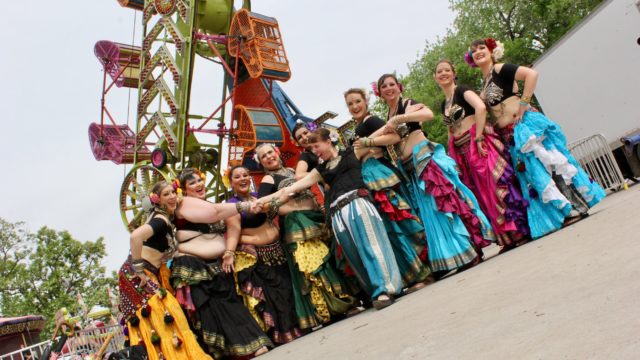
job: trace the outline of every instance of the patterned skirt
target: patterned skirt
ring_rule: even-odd
[[[423,262],[427,262],[427,246],[424,227],[410,204],[408,190],[403,181],[403,177],[387,159],[368,158],[362,165],[362,176],[367,187],[371,192],[374,203],[383,221],[392,246],[395,257],[406,287],[425,280],[431,273],[430,268]]]
[[[429,260],[433,271],[438,272],[450,271],[461,267],[474,261],[479,255],[475,248],[482,248],[488,242],[495,241],[495,236],[487,219],[480,209],[475,197],[469,188],[465,186],[459,178],[455,162],[445,154],[442,145],[425,140],[414,147],[412,157],[408,160],[400,164],[407,178],[413,206],[417,208],[422,221],[425,227],[429,253]]]
[[[150,359],[154,360],[163,359],[212,359],[202,349],[192,331],[180,305],[171,292],[172,288],[169,283],[169,271],[164,263],[159,270],[149,263],[145,263],[145,274],[149,277],[149,281],[141,288],[139,279],[135,275],[130,256],[119,271],[120,310],[126,322],[125,333],[131,346],[143,344]]]
[[[193,325],[202,343],[206,344],[210,354],[217,359],[227,356],[249,356],[264,346],[273,347],[272,343],[253,318],[236,292],[236,286],[233,274],[227,274],[222,269],[220,260],[207,261],[193,256],[180,256],[173,259],[171,279],[173,285],[177,290],[177,296],[180,303],[190,316]]]
[[[476,128],[475,123],[470,130],[458,138],[449,137],[449,155],[455,160],[459,167],[461,180],[474,193],[482,210],[489,220],[496,234],[510,234],[520,237],[529,235],[529,231],[526,211],[528,203],[523,197],[508,156],[504,156],[506,150],[504,145],[497,137],[490,126],[485,128],[483,145],[488,155],[484,157],[478,153],[477,143],[472,140],[476,138]]]
[[[257,316],[263,327],[275,344],[283,344],[289,342],[302,335],[298,325],[298,318],[296,314],[295,301],[287,256],[279,240],[271,244],[262,246],[241,245],[236,254],[236,267],[239,291],[244,295],[246,303]]]
[[[553,122],[539,112],[527,111],[520,123],[499,130],[504,142],[508,145],[512,163],[525,198],[529,202],[528,219],[532,237],[537,238],[559,229],[567,217],[586,213],[590,207],[596,204],[605,197],[604,190],[588,176],[568,150],[566,139],[559,125]]]

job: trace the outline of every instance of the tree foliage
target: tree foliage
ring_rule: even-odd
[[[505,46],[505,54],[504,61],[517,64],[530,65],[546,50],[552,46],[568,31],[592,11],[603,0],[535,0],[529,1],[505,0],[450,0],[450,8],[457,14],[452,26],[445,35],[434,42],[427,42],[423,51],[415,62],[409,64],[409,73],[401,79],[406,90],[404,95],[424,103],[436,112],[436,119],[424,126],[430,138],[436,142],[447,143],[447,128],[441,123],[440,105],[445,96],[434,81],[433,74],[437,62],[442,59],[449,59],[454,63],[458,78],[458,83],[467,85],[473,88],[478,88],[481,81],[480,71],[468,67],[464,61],[464,54],[473,40],[480,38],[493,37],[503,42]],[[374,108],[381,108],[380,104],[375,104]]]
[[[75,295],[80,294],[89,308],[97,304],[110,307],[106,288],[116,289],[115,273],[107,277],[105,268],[100,264],[106,253],[103,238],[94,241],[81,242],[75,239],[66,231],[57,231],[44,227],[34,234],[27,231],[23,223],[10,223],[0,218],[0,255],[2,259],[0,266],[0,313],[4,316],[20,316],[30,314],[42,315],[48,318],[44,333],[49,334],[54,326],[54,315],[59,308],[66,307],[72,314],[81,311]]]

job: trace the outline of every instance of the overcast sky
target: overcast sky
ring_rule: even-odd
[[[134,28],[134,10],[119,7],[117,0],[74,0],[61,2],[37,0],[25,2],[9,2],[3,6],[0,24],[2,86],[0,86],[0,102],[3,112],[0,140],[2,179],[0,190],[0,217],[12,222],[25,221],[33,232],[44,225],[59,230],[68,230],[76,239],[84,241],[104,237],[108,253],[105,264],[109,270],[116,270],[129,252],[128,233],[123,226],[118,207],[119,188],[128,167],[95,160],[90,150],[87,132],[90,122],[99,122],[102,79],[101,67],[93,52],[94,43],[102,39],[131,44]],[[454,18],[446,0],[418,1],[346,0],[253,0],[252,10],[278,19],[293,77],[281,86],[305,114],[313,118],[328,110],[339,113],[339,119],[348,119],[348,113],[341,93],[351,87],[365,87],[384,72],[408,73],[407,64],[416,60],[426,43],[444,34]],[[220,68],[199,62],[196,66],[192,112],[207,115],[220,103]],[[119,122],[126,123],[129,91],[125,88],[114,89],[107,99],[108,107]],[[136,91],[131,91],[131,126],[134,130]],[[134,43],[140,45],[140,13],[137,13]]]

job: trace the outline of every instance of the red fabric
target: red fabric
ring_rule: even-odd
[[[471,240],[474,245],[481,248],[489,246],[491,242],[483,238],[480,226],[480,221],[473,213],[471,209],[458,195],[453,185],[444,175],[439,167],[431,160],[421,175],[421,179],[426,183],[426,192],[434,196],[439,211],[449,213],[455,213],[460,217],[471,237]]]
[[[383,191],[373,191],[373,198],[376,203],[380,205],[380,209],[388,216],[388,218],[395,222],[400,221],[407,219],[412,219],[414,218],[410,211],[397,208],[389,199],[387,193],[384,189]]]

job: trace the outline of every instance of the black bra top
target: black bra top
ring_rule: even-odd
[[[396,115],[401,115],[405,114],[406,110],[407,107],[411,105],[417,104],[418,103],[411,99],[407,99],[405,100],[401,98],[400,98]],[[422,128],[420,123],[418,122],[407,122],[406,125],[409,131],[408,133],[410,133],[416,130],[421,130]]]
[[[467,87],[461,85],[456,87],[453,96],[452,103],[449,109],[445,109],[446,101],[443,101],[441,107],[443,122],[446,126],[451,127],[455,126],[466,117],[475,114],[475,109],[464,99],[464,93],[471,90]]]
[[[226,225],[223,220],[216,223],[210,224],[197,223],[193,223],[185,219],[175,219],[174,221],[177,230],[187,230],[199,232],[203,234],[223,234],[226,230]]]
[[[171,230],[171,228],[163,218],[159,217],[154,217],[146,223],[153,229],[153,234],[150,238],[143,242],[143,246],[149,247],[159,251],[159,252],[163,252],[169,249],[169,239],[173,237]]]
[[[491,77],[484,87],[482,93],[484,99],[489,106],[495,106],[516,94],[513,90],[515,79],[515,75],[519,66],[512,64],[503,64],[499,74],[495,70],[492,70]]]

